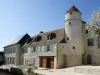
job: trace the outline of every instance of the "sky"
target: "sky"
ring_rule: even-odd
[[[0,0],[0,51],[3,51],[3,47],[10,43],[13,39],[20,35],[28,33],[28,34],[32,36],[37,34],[41,31],[47,32],[48,31],[55,30],[60,28],[64,28],[64,16],[66,11],[74,4],[82,13],[82,19],[87,22],[88,22],[89,17],[91,14],[93,10],[97,10],[99,8],[100,4],[100,0]]]

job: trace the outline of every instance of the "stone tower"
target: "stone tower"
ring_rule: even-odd
[[[70,62],[75,62],[71,64],[71,63],[69,64],[73,66],[74,65],[78,65],[82,63],[82,54],[84,54],[84,25],[82,19],[82,13],[74,6],[72,6],[65,14],[65,37],[66,35],[69,39],[68,41],[67,39],[69,46],[69,53],[72,57],[73,56]]]

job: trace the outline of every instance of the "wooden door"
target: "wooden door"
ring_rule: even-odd
[[[49,62],[50,60],[50,68],[52,68],[53,70],[54,66],[54,58],[50,58]]]
[[[43,68],[47,68],[47,59],[46,58],[42,58],[41,60],[41,64]]]

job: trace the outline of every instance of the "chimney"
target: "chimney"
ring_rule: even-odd
[[[43,33],[43,31],[40,31],[40,33]]]

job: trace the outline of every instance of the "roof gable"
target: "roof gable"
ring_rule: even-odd
[[[9,44],[7,46],[15,44],[22,44],[22,46],[25,42],[27,38],[28,39],[30,37],[26,32],[26,34],[18,36]],[[6,47],[6,46],[5,45],[5,47]]]

